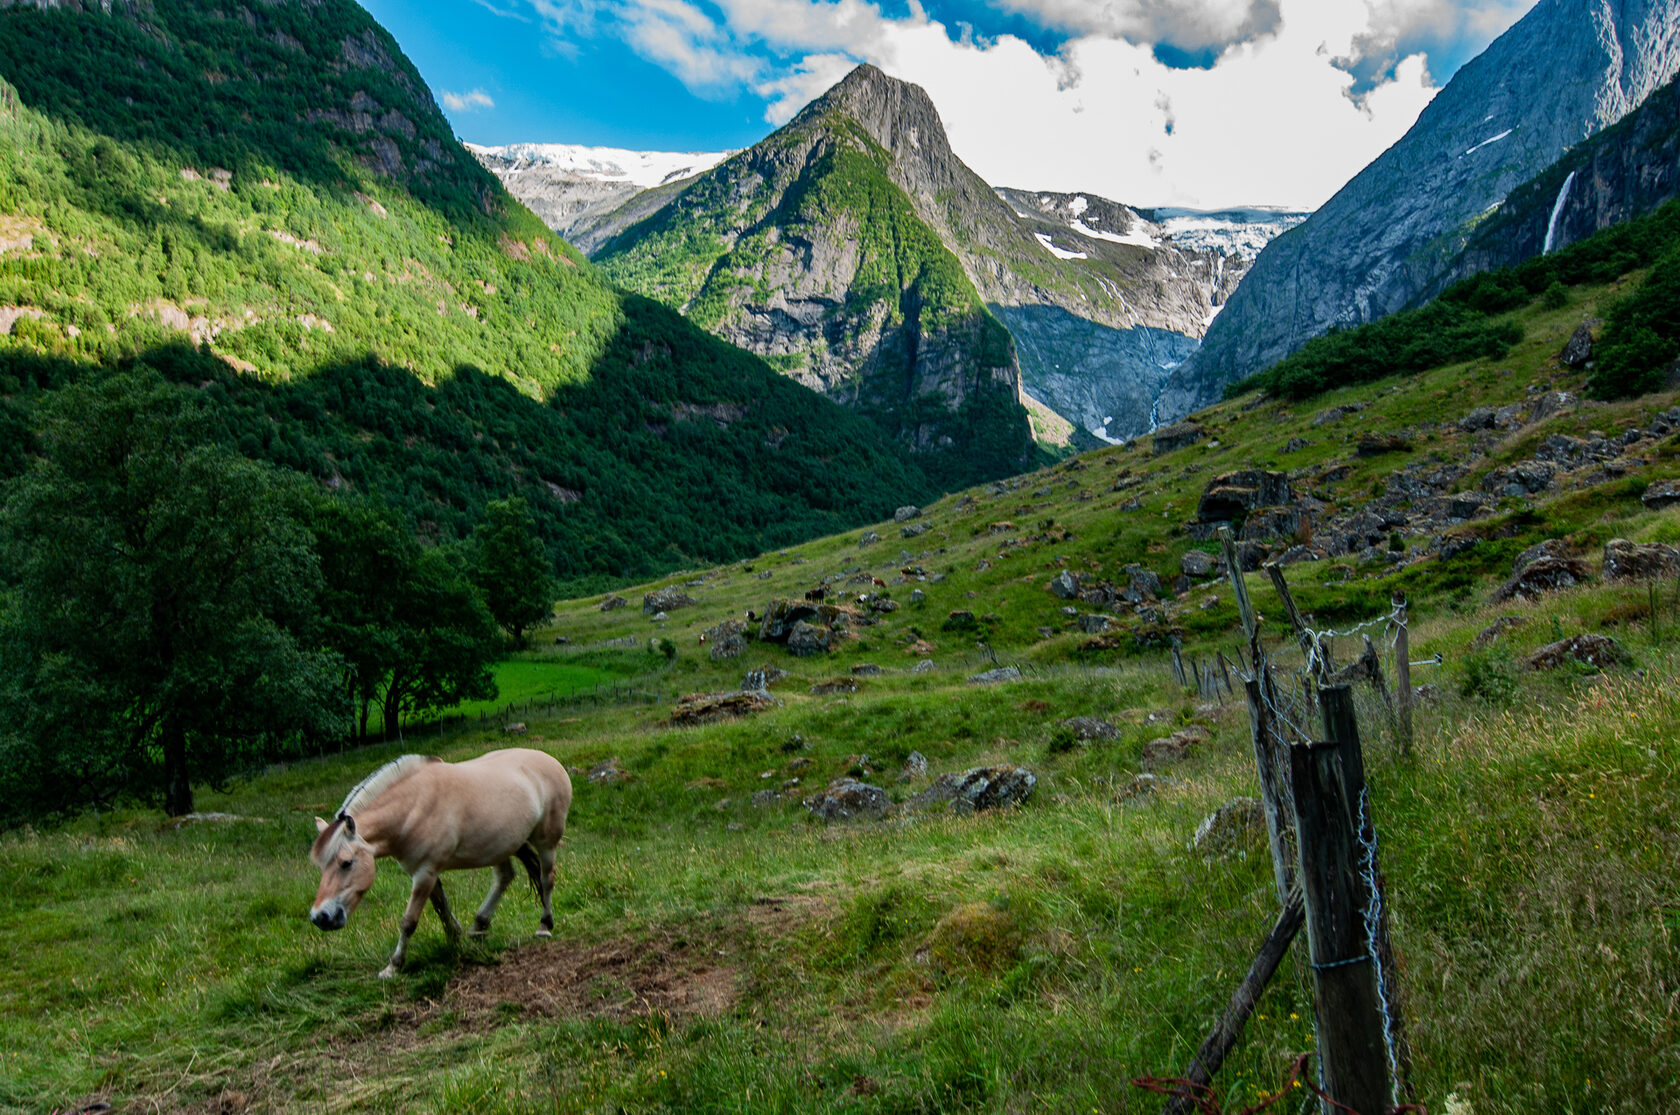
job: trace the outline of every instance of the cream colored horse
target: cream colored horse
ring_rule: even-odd
[[[555,850],[563,835],[572,795],[570,780],[561,763],[542,751],[506,748],[453,765],[433,757],[405,755],[378,769],[349,793],[333,821],[316,818],[318,835],[309,854],[323,875],[309,918],[322,930],[341,929],[374,881],[376,859],[389,856],[397,860],[412,877],[411,895],[401,919],[397,949],[379,977],[390,978],[405,960],[407,945],[429,897],[450,937],[459,937],[462,928],[450,910],[438,873],[447,870],[494,867],[494,883],[474,919],[472,936],[483,936],[506,889],[515,876],[514,857],[523,862],[541,898],[542,914],[538,937],[551,937]]]

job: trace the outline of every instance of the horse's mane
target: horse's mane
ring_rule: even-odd
[[[341,818],[366,805],[391,786],[409,775],[420,766],[441,760],[434,756],[407,754],[390,761],[370,774],[351,790],[342,803],[336,817]]]

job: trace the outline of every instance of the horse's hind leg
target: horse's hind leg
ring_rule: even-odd
[[[496,909],[505,891],[515,877],[516,873],[511,858],[493,866],[494,875],[491,888],[475,916],[471,933],[472,937],[482,937],[487,933]]]
[[[540,867],[538,882],[542,911],[540,927],[536,935],[541,938],[551,937],[553,929],[552,896],[555,879],[555,865],[556,849],[552,846],[537,849]]]
[[[451,911],[441,879],[434,883],[430,896],[431,902],[438,915],[448,937],[452,940],[458,940],[463,934],[462,927]]]

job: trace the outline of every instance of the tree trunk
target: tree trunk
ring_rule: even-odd
[[[162,738],[164,756],[165,806],[166,814],[171,817],[178,817],[193,812],[193,795],[188,771],[184,731],[174,721],[166,720],[163,725]]]

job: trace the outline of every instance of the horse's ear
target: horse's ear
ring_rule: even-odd
[[[317,830],[318,834],[325,831],[329,827],[329,823],[317,816],[314,819],[317,826]]]
[[[356,835],[356,825],[353,818],[347,814],[342,815],[346,834],[353,839]]]

